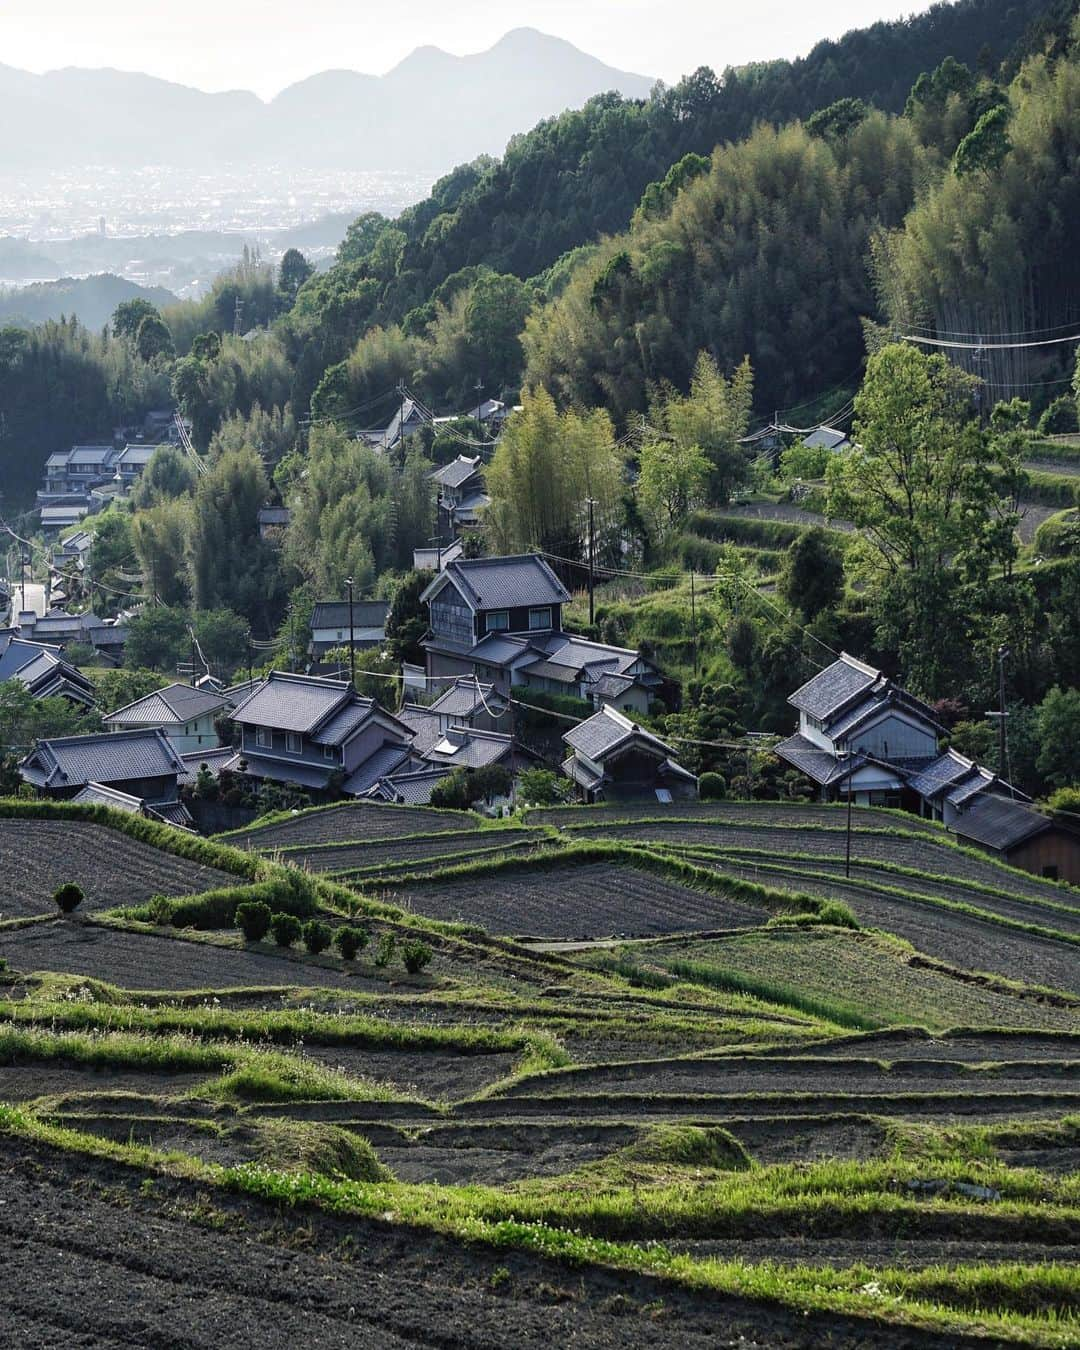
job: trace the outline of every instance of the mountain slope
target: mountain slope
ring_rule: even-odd
[[[0,121],[21,131],[5,143],[4,166],[162,163],[206,165],[234,161],[287,163],[356,169],[437,169],[480,152],[499,153],[513,133],[569,106],[578,106],[598,92],[615,90],[629,97],[644,97],[653,83],[649,78],[615,70],[564,42],[532,30],[515,30],[484,52],[459,58],[433,48],[420,48],[382,78],[341,70],[325,71],[286,89],[267,105],[245,91],[209,94],[150,76],[110,70],[63,69],[39,76],[0,66]]]

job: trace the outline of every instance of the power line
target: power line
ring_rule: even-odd
[[[939,348],[978,351],[1003,350],[1018,350],[1050,346],[1073,342],[1080,343],[1080,332],[1063,337],[1033,341],[1013,342],[990,342],[984,341],[966,342],[926,337],[912,334],[901,335],[900,340]]]

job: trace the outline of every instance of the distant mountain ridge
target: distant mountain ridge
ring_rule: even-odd
[[[435,47],[419,47],[383,77],[330,69],[288,87],[267,104],[249,92],[207,93],[148,75],[110,70],[62,69],[38,76],[0,64],[0,120],[11,129],[0,154],[0,170],[76,165],[221,164],[236,161],[366,169],[440,169],[483,152],[500,154],[512,135],[568,107],[579,107],[597,93],[615,90],[629,97],[645,97],[655,81],[649,77],[616,70],[564,41],[528,28],[510,31],[487,51],[458,58]]]

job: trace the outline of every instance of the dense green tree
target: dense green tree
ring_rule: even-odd
[[[178,447],[162,446],[151,457],[132,492],[132,501],[136,507],[142,509],[179,497],[190,495],[194,488],[195,472],[186,454]]]
[[[164,500],[137,513],[132,522],[132,543],[151,601],[170,606],[182,606],[187,602],[190,592],[188,558],[193,519],[191,498],[182,497]]]
[[[160,318],[160,312],[151,302],[141,297],[137,297],[120,303],[113,314],[111,328],[115,336],[135,343],[142,322],[148,318]]]
[[[699,445],[673,438],[652,436],[644,441],[638,453],[639,471],[637,486],[638,504],[651,523],[655,533],[660,536],[683,525],[689,512],[706,502],[712,464]]]
[[[814,527],[801,536],[786,552],[779,585],[780,592],[793,608],[800,612],[805,621],[810,621],[823,612],[834,609],[842,597],[844,585],[844,564],[842,551],[824,529]]]
[[[97,672],[94,677],[98,704],[107,713],[122,708],[162,687],[168,681],[160,672],[148,669],[124,667]]]
[[[279,265],[278,274],[278,288],[284,303],[290,307],[294,303],[300,288],[314,273],[315,268],[297,248],[289,248],[284,254]]]
[[[193,617],[194,632],[203,655],[210,666],[211,672],[220,678],[228,679],[244,662],[249,651],[250,627],[247,619],[229,609],[198,610]]]
[[[129,667],[141,670],[158,670],[174,675],[177,663],[187,658],[190,651],[189,620],[187,612],[184,608],[160,606],[148,608],[129,621],[125,649],[125,661]]]
[[[426,658],[420,642],[429,626],[426,606],[421,603],[420,597],[433,578],[429,571],[410,571],[395,588],[387,616],[385,628],[388,650],[397,664],[404,662],[423,665]]]
[[[1063,689],[1055,686],[1047,694],[1038,708],[1038,726],[1039,748],[1037,768],[1045,783],[1053,788],[1062,787],[1077,781],[1077,768],[1080,763],[1080,688]]]
[[[151,362],[159,359],[169,360],[176,354],[171,331],[160,316],[154,313],[145,316],[140,322],[135,341],[136,349],[141,360]]]

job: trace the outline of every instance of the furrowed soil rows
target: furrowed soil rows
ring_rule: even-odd
[[[221,841],[236,847],[266,852],[281,848],[324,843],[359,842],[447,831],[462,831],[480,828],[481,821],[467,813],[360,803],[347,803],[224,837]]]
[[[587,1265],[571,1269],[532,1255],[465,1245],[424,1232],[375,1222],[288,1211],[182,1182],[159,1180],[146,1192],[132,1170],[6,1139],[0,1142],[0,1166],[6,1203],[0,1214],[7,1275],[0,1296],[3,1324],[19,1327],[19,1345],[27,1348],[183,1345],[184,1350],[229,1350],[251,1344],[252,1328],[266,1350],[303,1345],[313,1350],[379,1346],[383,1350],[452,1345],[467,1350],[568,1345],[595,1348],[677,1345],[692,1350],[725,1344],[792,1350],[828,1343],[834,1350],[860,1350],[870,1343],[887,1350],[986,1344],[980,1339],[940,1334],[685,1290],[671,1283]],[[663,1321],[641,1314],[662,1304]],[[495,1291],[495,1272],[506,1288]]]
[[[779,803],[723,802],[683,802],[670,806],[662,806],[658,803],[640,802],[584,807],[533,808],[526,813],[527,824],[563,828],[605,824],[617,821],[662,821],[665,817],[687,819],[704,824],[719,823],[804,826],[809,823],[844,828],[846,813],[843,807],[813,803],[784,806]],[[883,829],[897,828],[944,837],[941,827],[931,822],[903,813],[872,808],[859,808],[858,822]]]
[[[631,867],[601,863],[531,872],[515,870],[491,876],[473,876],[389,894],[393,900],[423,914],[440,919],[476,923],[497,934],[525,933],[540,938],[591,938],[614,934],[633,936],[672,932],[758,927],[767,916],[762,910],[677,885]]]
[[[88,976],[129,989],[160,990],[191,990],[244,987],[319,987],[379,989],[377,984],[330,969],[203,942],[59,921],[0,934],[0,953],[14,970],[26,971],[52,971]]]
[[[828,830],[803,829],[787,827],[760,827],[650,822],[607,829],[574,831],[572,838],[607,837],[626,842],[653,842],[671,845],[760,850],[778,863],[793,855],[803,854],[844,859],[846,834],[839,822]],[[958,876],[989,888],[1008,892],[1023,899],[1069,905],[1077,898],[1058,886],[973,857],[952,846],[936,840],[917,840],[853,829],[852,860],[888,862],[945,877]],[[920,878],[910,878],[910,888],[917,889]]]
[[[173,855],[95,823],[69,820],[0,819],[0,910],[6,919],[56,913],[51,894],[62,884],[75,881],[86,893],[82,908],[90,909],[142,903],[155,894],[182,895],[236,883],[237,877],[214,868]]]
[[[823,880],[808,876],[783,879],[780,874],[723,860],[723,871],[735,876],[764,883],[771,874],[774,884],[825,898],[840,900],[849,905],[863,927],[878,928],[903,938],[918,951],[963,971],[992,973],[1018,982],[1080,994],[1080,947],[1007,927],[963,913],[945,910],[917,900],[883,896],[862,890],[853,882]]]
[[[483,849],[545,842],[545,836],[539,831],[505,829],[462,833],[443,831],[438,837],[413,839],[407,836],[388,841],[377,840],[371,843],[355,842],[319,846],[292,848],[281,854],[282,861],[318,872],[336,872],[363,868],[385,863],[406,862],[411,859],[422,861],[450,855],[473,855]]]

